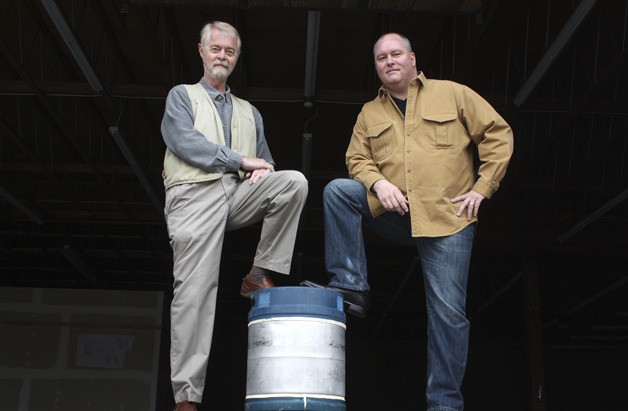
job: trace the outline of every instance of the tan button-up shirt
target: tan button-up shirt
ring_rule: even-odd
[[[454,234],[476,220],[468,221],[465,212],[459,218],[456,213],[461,203],[452,204],[451,199],[474,190],[490,198],[504,176],[513,150],[513,136],[511,128],[489,103],[468,87],[449,81],[427,79],[421,71],[409,86],[405,115],[401,113],[385,88],[380,88],[377,97],[364,105],[357,119],[346,154],[346,162],[350,177],[362,182],[367,189],[370,210],[375,217],[387,211],[371,191],[372,184],[381,179],[386,179],[399,188],[409,201],[413,237],[434,237]],[[476,145],[480,163],[477,177],[474,168],[474,149]]]

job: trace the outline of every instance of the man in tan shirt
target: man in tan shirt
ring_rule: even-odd
[[[429,411],[455,411],[464,409],[461,387],[467,361],[469,326],[465,311],[467,280],[476,222],[481,203],[496,191],[504,175],[513,150],[512,130],[503,119],[482,97],[466,86],[449,81],[427,79],[422,72],[417,73],[415,56],[408,39],[395,32],[381,36],[374,46],[375,68],[383,85],[375,99],[365,104],[357,119],[346,155],[346,162],[351,179],[336,179],[325,186],[324,195],[325,262],[330,281],[325,287],[306,280],[302,285],[334,289],[343,294],[349,315],[365,316],[370,303],[370,297],[362,226],[392,241],[415,246],[421,261],[426,293],[428,320],[428,357],[426,397]],[[474,151],[476,146],[480,162],[476,177],[474,166]]]

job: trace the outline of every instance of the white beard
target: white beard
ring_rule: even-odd
[[[227,67],[219,65],[215,65],[208,67],[206,66],[205,68],[210,77],[217,80],[222,81],[226,80],[230,74],[230,70]]]

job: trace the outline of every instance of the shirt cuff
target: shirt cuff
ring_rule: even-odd
[[[488,181],[484,180],[480,178],[475,184],[472,190],[477,192],[483,195],[489,199],[497,190],[499,185],[495,183]]]
[[[228,161],[226,167],[226,171],[229,172],[236,172],[239,170],[244,156],[236,151],[232,151],[228,159]]]
[[[380,174],[374,173],[369,173],[366,177],[362,182],[369,192],[375,194],[373,190],[372,189],[373,185],[378,181],[386,178]]]

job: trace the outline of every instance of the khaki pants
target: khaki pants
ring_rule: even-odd
[[[258,244],[253,264],[259,267],[285,274],[289,274],[300,215],[307,196],[308,187],[306,178],[298,171],[278,171],[266,175],[252,186],[248,180],[240,180],[236,174],[226,174],[221,179],[206,182],[173,186],[166,191],[165,214],[173,257],[174,294],[171,309],[171,379],[176,403],[183,401],[201,402],[213,331],[222,246],[225,232],[238,229],[263,220],[260,240]]]

